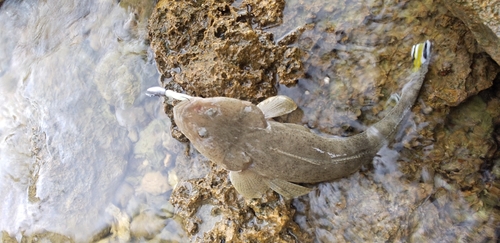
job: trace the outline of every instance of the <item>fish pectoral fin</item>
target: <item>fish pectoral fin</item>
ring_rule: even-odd
[[[251,171],[247,170],[240,171],[242,172],[230,171],[229,175],[231,182],[237,191],[246,199],[259,198],[270,188],[267,184],[268,179],[265,178]]]
[[[276,192],[280,194],[287,199],[291,199],[300,196],[304,195],[310,192],[312,189],[292,183],[281,179],[272,179],[268,181],[268,183],[269,187]]]
[[[297,109],[297,106],[295,102],[290,98],[286,96],[280,95],[278,96],[274,96],[266,99],[258,104],[257,105],[257,106],[263,113],[266,119],[276,117],[287,114]]]

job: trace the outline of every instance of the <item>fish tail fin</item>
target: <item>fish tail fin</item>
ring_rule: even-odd
[[[412,48],[411,54],[413,62],[413,71],[416,71],[420,69],[421,65],[429,61],[430,57],[431,47],[431,42],[427,39],[425,42],[414,45]]]

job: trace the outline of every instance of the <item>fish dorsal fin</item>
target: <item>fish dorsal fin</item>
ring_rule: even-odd
[[[271,189],[280,194],[287,199],[291,199],[300,196],[304,195],[310,192],[312,189],[295,184],[281,179],[273,179],[268,181],[268,184]]]
[[[290,98],[286,96],[280,95],[279,96],[275,96],[268,98],[265,100],[259,103],[257,106],[263,113],[266,119],[276,117],[287,114],[297,109],[297,106],[295,102]]]
[[[249,199],[256,198],[260,198],[270,187],[266,184],[267,180],[261,176],[251,171],[247,170],[240,171],[242,172],[230,171],[229,175],[231,182],[235,188],[244,198]]]

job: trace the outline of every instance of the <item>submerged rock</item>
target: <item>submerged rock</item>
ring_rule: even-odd
[[[145,192],[149,193],[153,195],[158,195],[164,193],[169,190],[171,189],[170,185],[168,181],[168,178],[161,173],[162,172],[149,172],[145,174],[141,181],[140,187],[138,188],[138,192]]]
[[[443,5],[447,7],[453,14],[464,22],[474,36],[480,46],[500,65],[500,17],[498,11],[498,6],[500,6],[500,1],[496,0],[483,1],[471,0],[456,0],[454,1],[443,1]]]
[[[500,184],[497,146],[500,142],[498,134],[500,96],[498,75],[500,68],[466,25],[443,5],[432,1],[410,1],[383,5],[378,2],[342,1],[289,1],[286,10],[276,1],[269,5],[242,1],[251,7],[235,7],[232,1],[206,1],[197,4],[187,1],[160,1],[150,21],[150,36],[165,87],[197,96],[227,96],[256,101],[275,94],[276,80],[287,85],[278,92],[292,97],[300,107],[304,117],[299,122],[325,134],[348,136],[358,133],[382,118],[390,108],[389,97],[403,86],[410,67],[409,52],[413,44],[429,39],[433,42],[433,56],[420,98],[413,108],[413,115],[402,129],[398,142],[380,152],[381,156],[374,160],[374,168],[334,182],[319,184],[314,192],[293,201],[296,211],[270,191],[264,198],[246,203],[236,194],[223,170],[215,166],[205,178],[180,181],[170,198],[189,236],[196,241],[313,241],[443,241],[479,239],[487,241],[496,238],[495,231],[499,221]],[[263,11],[268,11],[269,19],[262,20]],[[280,25],[271,28],[271,19]]]
[[[160,233],[160,232],[165,226],[165,220],[160,218],[154,213],[145,211],[134,217],[130,225],[131,235],[138,239],[143,238],[149,239]]]
[[[267,196],[261,199],[246,202],[235,190],[231,185],[226,171],[213,163],[210,163],[212,168],[208,176],[200,179],[194,179],[181,182],[171,196],[171,202],[176,208],[175,212],[182,220],[184,227],[192,242],[311,242],[311,236],[301,231],[297,224],[293,221],[294,209],[285,201],[276,194],[269,192]]]

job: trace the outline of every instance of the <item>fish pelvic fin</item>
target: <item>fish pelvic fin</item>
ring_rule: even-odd
[[[415,71],[419,70],[422,65],[430,60],[431,44],[430,40],[426,40],[425,42],[417,44],[412,47],[411,55],[413,62],[413,71]]]
[[[239,172],[235,171],[230,171],[229,174],[230,179],[237,192],[241,194],[245,199],[260,198],[269,188],[267,181],[267,179],[249,170],[244,170]]]
[[[263,196],[268,189],[271,189],[281,195],[286,199],[291,199],[309,193],[312,189],[305,187],[280,179],[272,179],[266,178],[252,171],[248,170],[241,171],[230,171],[229,174],[230,179],[237,192],[241,194],[245,199],[259,198]]]
[[[284,197],[286,199],[291,199],[300,196],[304,195],[310,192],[312,189],[292,183],[281,179],[272,179],[268,181],[268,183],[269,187],[274,191],[278,193]]]

